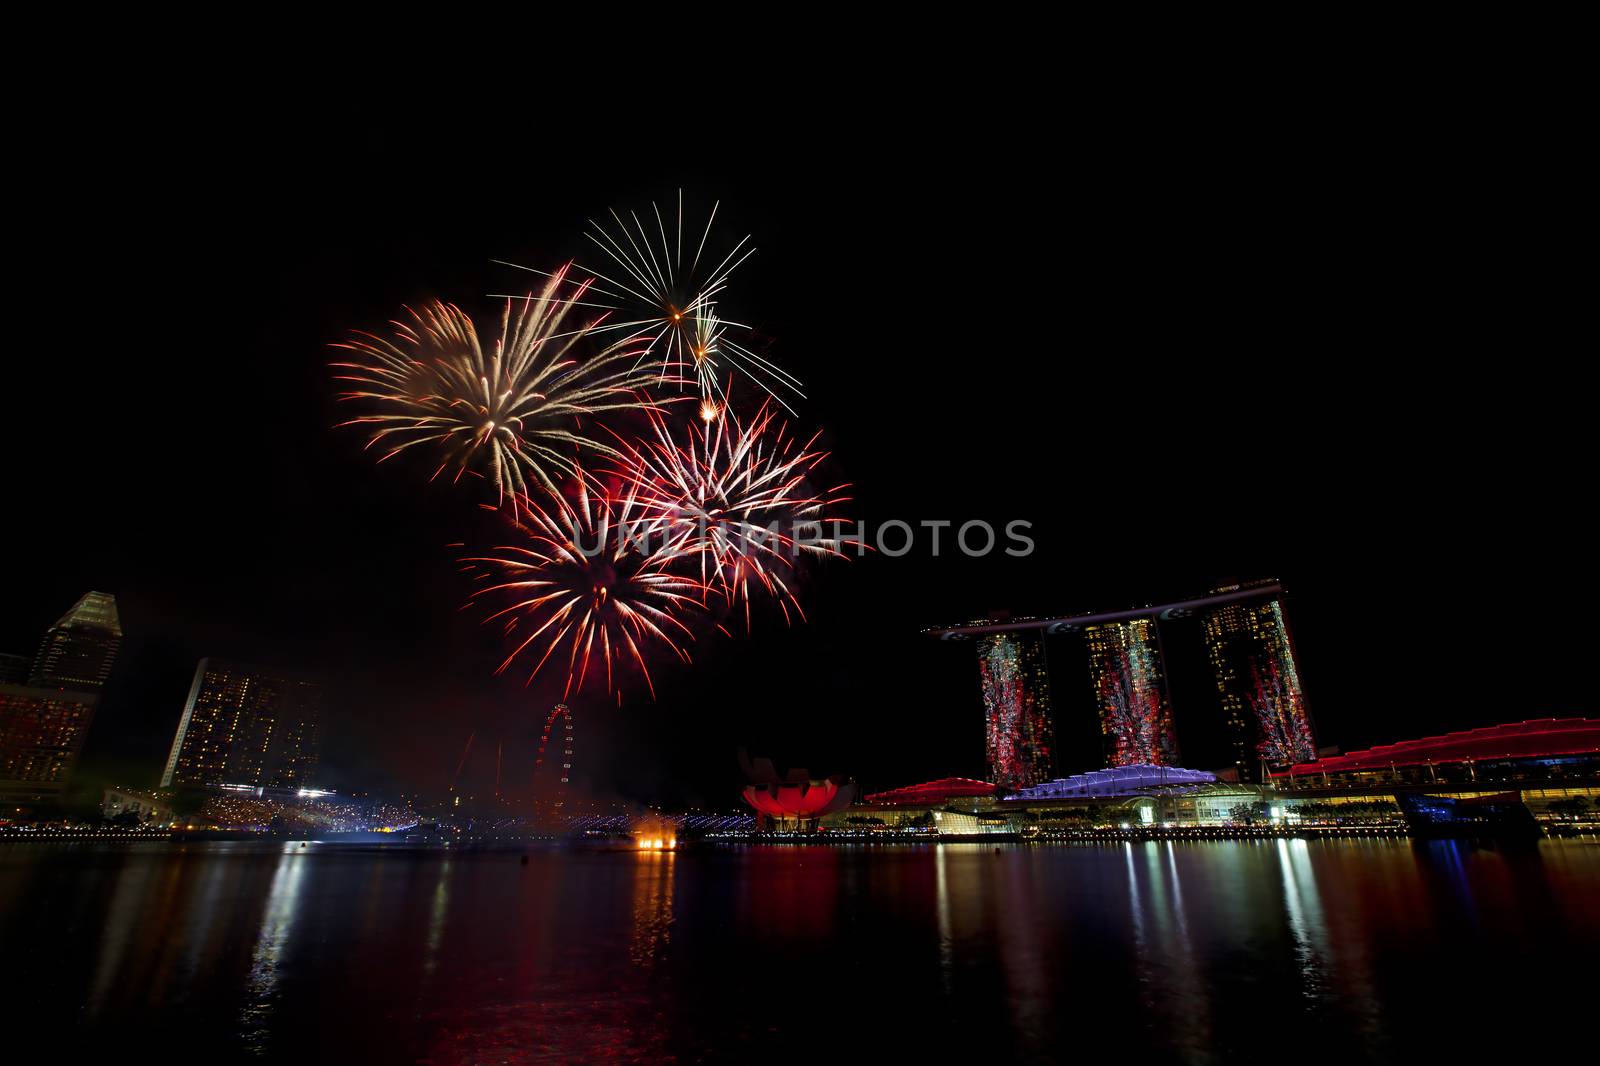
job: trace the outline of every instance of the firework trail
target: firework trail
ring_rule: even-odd
[[[849,500],[846,483],[823,491],[811,488],[808,480],[828,454],[814,448],[818,434],[802,442],[791,434],[768,400],[746,424],[730,412],[699,425],[689,424],[680,439],[658,411],[649,411],[650,435],[633,443],[619,439],[621,458],[612,471],[636,498],[649,532],[680,554],[698,559],[701,585],[718,592],[731,606],[742,600],[749,630],[751,586],[773,597],[790,623],[790,607],[803,621],[805,616],[788,581],[800,554],[843,556],[840,537],[826,535],[846,520],[828,510]]]
[[[495,548],[490,554],[462,560],[488,584],[473,593],[472,601],[509,595],[515,601],[491,614],[484,622],[505,618],[506,634],[519,641],[497,670],[503,673],[526,652],[540,654],[525,683],[530,683],[552,658],[568,670],[564,699],[582,690],[593,666],[604,665],[606,691],[622,696],[617,671],[628,661],[638,666],[654,699],[653,684],[643,650],[653,644],[666,644],[686,664],[690,660],[685,644],[694,638],[680,616],[704,601],[703,583],[668,568],[684,556],[671,543],[652,546],[640,534],[640,503],[632,489],[613,496],[579,468],[575,475],[576,500],[557,494],[549,509],[530,499],[522,500],[523,519],[516,524],[523,543]]]
[[[514,505],[529,494],[530,479],[556,494],[553,476],[574,471],[573,453],[586,448],[610,456],[614,450],[583,432],[582,420],[606,411],[651,405],[640,390],[656,376],[639,368],[640,338],[631,334],[586,356],[603,320],[564,330],[570,311],[581,302],[587,285],[580,285],[571,298],[558,295],[566,269],[553,274],[540,295],[507,300],[492,353],[486,356],[471,317],[454,305],[437,301],[410,312],[411,321],[393,321],[393,338],[362,332],[333,347],[354,353],[350,361],[334,362],[335,379],[348,385],[338,399],[367,406],[368,412],[341,424],[370,428],[368,447],[381,449],[380,462],[417,447],[434,452],[438,462],[433,478],[452,468],[456,479],[469,472],[487,477],[495,487],[498,507],[509,497]]]
[[[720,382],[732,371],[746,377],[793,414],[783,395],[805,398],[798,379],[736,339],[734,331],[749,331],[749,326],[720,318],[716,309],[731,276],[755,251],[748,234],[725,253],[709,246],[719,202],[713,206],[702,231],[685,230],[682,193],[680,189],[671,223],[654,201],[647,212],[609,210],[610,220],[589,220],[588,239],[596,249],[596,265],[577,264],[589,277],[591,302],[616,311],[616,319],[602,328],[642,338],[642,360],[655,364],[660,378],[693,376],[704,402],[725,406]],[[527,270],[533,269],[501,261],[505,265]]]

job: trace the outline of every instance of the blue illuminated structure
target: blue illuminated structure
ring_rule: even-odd
[[[1215,775],[1209,772],[1168,766],[1142,764],[1124,766],[1094,771],[1044,783],[1021,790],[1006,797],[1015,800],[1064,799],[1133,796],[1154,792],[1189,788],[1216,783]]]

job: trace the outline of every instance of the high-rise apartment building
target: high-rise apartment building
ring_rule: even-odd
[[[277,671],[207,658],[200,662],[172,744],[162,781],[163,787],[183,785],[239,784],[278,788],[306,787],[316,768],[322,691],[318,684]]]

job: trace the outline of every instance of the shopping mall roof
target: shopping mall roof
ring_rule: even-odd
[[[950,777],[920,784],[867,795],[863,799],[870,804],[901,806],[937,805],[958,798],[993,797],[996,793],[996,785],[973,779]]]
[[[1600,720],[1581,718],[1554,719],[1548,718],[1474,729],[1380,746],[1295,765],[1292,769],[1273,773],[1274,777],[1302,774],[1338,773],[1427,764],[1563,756],[1600,753]]]

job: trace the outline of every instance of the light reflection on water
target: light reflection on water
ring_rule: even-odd
[[[1168,1011],[1164,1020],[1181,1046],[1203,1048],[1211,1044],[1208,995],[1192,943],[1173,842],[1148,842],[1143,845],[1152,907],[1160,941],[1166,949],[1158,971],[1163,977],[1165,996],[1159,1002],[1163,1005],[1179,1004],[1179,1009]]]
[[[1306,841],[1279,839],[1276,843],[1290,928],[1296,942],[1296,954],[1303,982],[1303,993],[1307,999],[1318,1000],[1324,995],[1328,960],[1327,934],[1324,926],[1314,878],[1309,867]]]
[[[951,903],[948,870],[949,848],[939,848],[935,856],[937,896],[937,921],[939,944],[939,969],[942,992],[948,997],[953,991],[955,974],[954,941],[951,918]]]
[[[144,895],[154,871],[149,864],[128,864],[117,871],[99,938],[98,960],[94,968],[93,982],[87,997],[87,1011],[91,1017],[100,1012],[121,974],[124,957],[140,919]]]
[[[436,969],[438,952],[442,939],[449,906],[449,888],[452,865],[447,857],[439,866],[430,908],[422,969],[424,978],[431,978]]]
[[[888,848],[725,847],[662,851],[483,853],[293,845],[8,846],[0,849],[0,1003],[40,1024],[69,1026],[91,1044],[313,1061],[387,1058],[433,1062],[793,1058],[796,1047],[1040,1061],[1069,1057],[1088,1034],[1114,1034],[1130,1053],[1199,1061],[1271,1054],[1354,1061],[1485,1048],[1523,1033],[1506,1019],[1556,1016],[1582,1007],[1599,934],[1600,842],[1567,841],[1509,850],[1448,843],[1280,840],[1095,846]]]
[[[241,1015],[241,1023],[246,1047],[252,1050],[264,1049],[272,1036],[271,1025],[281,967],[293,928],[302,882],[311,864],[304,848],[294,841],[284,844],[273,874],[264,912],[256,938],[246,985],[247,996]]]
[[[635,870],[634,885],[634,923],[630,946],[630,958],[636,965],[651,969],[670,941],[673,912],[674,863],[676,851],[650,851],[641,854]]]

